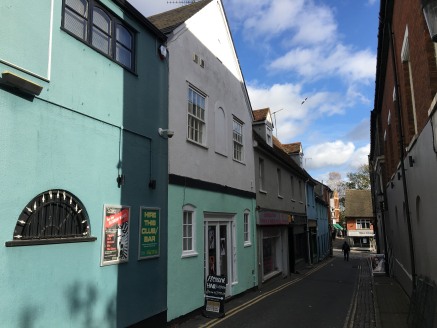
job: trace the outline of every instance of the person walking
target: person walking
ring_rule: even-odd
[[[344,259],[345,261],[349,261],[349,257],[350,247],[346,240],[345,240],[342,246],[342,248],[344,255]]]

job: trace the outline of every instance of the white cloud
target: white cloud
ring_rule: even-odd
[[[323,143],[311,146],[304,150],[306,160],[311,159],[307,163],[307,169],[315,169],[327,166],[339,166],[345,164],[352,156],[354,154],[355,148],[354,144],[351,141],[346,143],[342,141],[338,140],[336,141]]]
[[[366,146],[358,148],[353,154],[350,161],[350,165],[354,170],[358,168],[364,164],[368,164],[368,156],[370,152],[370,144],[367,144]]]
[[[341,44],[337,44],[334,48],[321,47],[309,48],[298,47],[291,50],[282,56],[274,60],[270,63],[269,68],[278,72],[282,72],[286,70],[298,73],[302,77],[308,80],[314,80],[330,78],[334,76],[338,76],[346,79],[349,83],[356,82],[368,83],[369,81],[374,79],[376,70],[376,56],[368,50],[363,50],[355,52],[351,47],[347,47]]]

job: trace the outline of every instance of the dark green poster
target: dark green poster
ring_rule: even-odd
[[[140,207],[140,224],[139,259],[146,259],[160,256],[160,235],[159,231],[160,225],[160,208],[152,208]]]

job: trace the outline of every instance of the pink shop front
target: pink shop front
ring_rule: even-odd
[[[259,269],[259,282],[260,284],[269,279],[279,275],[288,276],[288,227],[290,215],[286,213],[274,211],[258,211],[257,216],[258,246],[258,253],[260,266]]]

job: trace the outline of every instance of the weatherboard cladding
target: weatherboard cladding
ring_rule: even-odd
[[[149,17],[148,18],[153,24],[165,34],[170,33],[202,9],[213,0],[201,0],[203,1],[198,1],[191,4],[185,5],[175,9]]]

